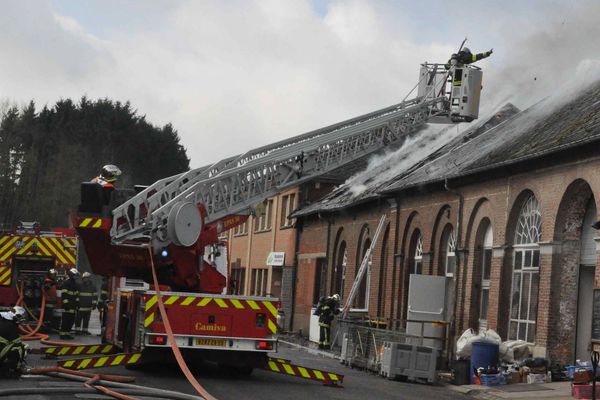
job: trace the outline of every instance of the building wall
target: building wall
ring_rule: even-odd
[[[315,260],[310,254],[326,257],[328,270],[326,286],[330,293],[336,246],[341,238],[346,242],[348,255],[343,297],[349,293],[359,260],[357,256],[363,227],[367,226],[371,235],[380,216],[385,213],[389,222],[389,235],[385,260],[380,262],[383,246],[381,238],[375,245],[369,292],[368,316],[387,318],[390,327],[400,327],[406,315],[408,278],[414,263],[415,236],[421,235],[423,245],[422,262],[424,274],[441,274],[444,252],[443,233],[446,226],[457,232],[456,268],[453,287],[456,305],[450,331],[457,335],[470,326],[477,329],[480,299],[482,226],[489,222],[493,232],[493,244],[488,315],[488,327],[495,330],[505,339],[508,335],[515,234],[519,213],[524,202],[532,193],[539,203],[541,214],[541,238],[536,248],[540,254],[538,308],[535,329],[535,354],[549,356],[555,361],[568,363],[573,361],[577,304],[579,243],[585,206],[592,197],[597,205],[600,194],[600,159],[589,158],[550,167],[536,167],[504,177],[445,189],[441,184],[438,190],[409,194],[398,194],[395,207],[391,210],[388,202],[381,200],[333,214],[310,215],[304,218],[299,240],[299,255],[305,255],[307,261],[299,264],[296,285],[296,313],[294,317],[294,329],[305,330],[308,325],[310,301],[313,297]],[[385,294],[384,308],[376,297],[382,290]],[[600,288],[600,268],[596,268],[596,288]],[[384,275],[386,281],[379,284]]]

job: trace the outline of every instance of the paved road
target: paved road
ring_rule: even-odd
[[[346,400],[363,399],[416,399],[433,398],[437,400],[469,398],[439,386],[390,381],[374,375],[342,366],[338,361],[310,353],[298,348],[282,345],[278,354],[281,358],[286,358],[297,364],[333,371],[345,375],[344,388],[325,387],[317,382],[309,381],[256,369],[250,376],[235,378],[222,369],[213,364],[201,363],[192,366],[192,370],[199,381],[212,395],[221,400],[236,399],[262,400],[273,399],[307,400],[312,399],[342,399]],[[90,371],[132,375],[136,376],[136,384],[194,394],[194,390],[180,372],[176,364],[167,362],[142,370],[128,370],[124,368],[100,369]],[[60,380],[30,377],[15,381],[0,381],[0,389],[12,387],[53,387],[66,384]],[[31,399],[107,398],[94,395],[87,394],[75,396],[62,395],[58,396],[45,395],[25,397]],[[36,355],[31,355],[29,361],[33,366],[53,365],[51,361],[45,360]],[[88,342],[99,338],[84,337],[79,340]],[[26,398],[20,397],[2,397],[4,398]]]

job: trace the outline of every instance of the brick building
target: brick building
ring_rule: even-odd
[[[402,327],[406,317],[409,275],[413,273],[447,276],[451,283],[452,332],[459,334],[467,328],[487,327],[496,330],[503,339],[522,339],[534,343],[534,353],[565,363],[572,363],[575,358],[588,358],[587,349],[592,339],[600,339],[600,329],[594,329],[593,309],[594,288],[600,288],[599,250],[600,238],[590,225],[598,219],[597,202],[600,190],[600,86],[587,89],[579,98],[567,103],[549,99],[523,112],[508,106],[491,119],[462,133],[421,131],[398,151],[386,156],[318,202],[303,206],[293,214],[299,226],[298,257],[293,329],[308,332],[310,309],[320,294],[340,293],[343,299],[349,292],[362,257],[368,247],[380,216],[386,214],[386,223],[354,307],[355,312],[388,319],[390,328]],[[452,139],[441,142],[442,135],[451,135]]]

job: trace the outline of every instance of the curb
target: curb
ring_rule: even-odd
[[[332,353],[320,350],[309,348],[311,347],[304,346],[294,343],[279,339],[278,341],[287,345],[301,349],[311,354],[333,359],[340,360],[340,357]]]

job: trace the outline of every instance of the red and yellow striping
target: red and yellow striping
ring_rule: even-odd
[[[266,369],[272,372],[295,376],[301,378],[319,381],[325,384],[342,384],[344,376],[330,372],[295,365],[286,360],[269,358]]]
[[[12,271],[11,267],[7,266],[0,266],[0,286],[10,286],[11,283]]]
[[[131,365],[136,364],[140,361],[141,353],[121,353],[123,354],[118,354],[102,356],[98,356],[82,358],[63,360],[57,362],[57,365],[64,368],[75,369],[87,369],[125,365]]]
[[[115,346],[110,344],[106,344],[104,345],[93,345],[71,346],[55,346],[45,347],[41,349],[41,353],[52,356],[79,355],[106,354],[114,353]]]
[[[267,327],[273,333],[277,333],[277,326],[276,322],[278,313],[277,307],[274,302],[263,300],[253,300],[211,297],[184,296],[174,295],[166,295],[162,297],[164,305],[173,305],[197,307],[205,307],[209,305],[216,305],[221,308],[226,309],[230,308],[235,309],[250,309],[258,311],[265,311],[267,315]],[[145,309],[145,316],[144,327],[147,327],[154,323],[157,305],[157,296],[153,295],[146,298]]]
[[[13,256],[40,256],[55,257],[57,262],[69,266],[75,266],[77,256],[76,252],[77,244],[77,239],[74,237],[55,237],[51,236],[47,237],[42,236],[14,235],[5,235],[0,237],[0,263],[8,262]]]

